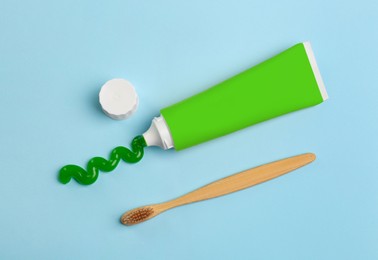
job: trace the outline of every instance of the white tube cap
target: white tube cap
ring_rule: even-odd
[[[132,84],[128,80],[118,78],[107,81],[102,87],[99,94],[99,101],[101,105],[102,109],[106,115],[114,119],[119,120],[125,119],[131,116],[137,109],[139,101],[135,89]]]

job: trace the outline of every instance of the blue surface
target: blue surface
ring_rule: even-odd
[[[0,193],[0,259],[319,259],[377,259],[378,225],[378,119],[378,64],[377,1],[255,1],[127,1],[123,0],[103,1],[21,1],[1,0],[0,7],[0,162],[1,170]],[[59,168],[68,163],[83,165],[94,155],[107,156],[112,148],[119,145],[128,145],[133,136],[143,132],[161,108],[213,85],[305,39],[311,41],[330,99],[321,105],[272,120],[208,143],[179,152],[148,148],[144,160],[136,165],[121,164],[114,173],[101,175],[95,185],[84,187],[72,182],[65,186],[58,183],[56,179]],[[141,225],[126,227],[119,224],[119,217],[125,211],[137,206],[169,200],[210,182],[247,168],[304,152],[314,152],[319,157],[314,163],[279,179],[224,197],[171,210]],[[98,106],[97,95],[102,83],[114,77],[128,78],[136,87],[141,100],[138,112],[127,121],[114,121],[106,117]],[[239,149],[228,150],[236,143]]]

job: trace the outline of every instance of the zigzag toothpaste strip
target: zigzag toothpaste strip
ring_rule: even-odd
[[[159,146],[164,149],[174,148],[180,150],[220,137],[255,124],[284,114],[319,104],[328,98],[310,43],[304,42],[296,45],[270,59],[200,93],[161,110],[161,115],[153,120],[150,129],[143,134],[147,146]]]
[[[180,150],[217,138],[269,119],[298,110],[319,104],[328,98],[324,85],[309,42],[305,42],[296,45],[270,59],[200,93],[161,110],[160,116],[153,119],[151,126],[143,135],[134,138],[131,145],[132,149],[120,146],[112,150],[109,160],[99,157],[92,158],[88,163],[86,169],[76,165],[67,165],[61,168],[59,175],[59,181],[65,184],[73,178],[81,184],[86,185],[94,183],[97,179],[100,171],[107,172],[113,171],[121,160],[128,163],[135,163],[141,161],[146,146],[158,146],[164,149],[174,148]]]

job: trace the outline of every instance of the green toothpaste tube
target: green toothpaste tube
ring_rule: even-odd
[[[143,134],[147,146],[158,146],[164,149],[174,148],[180,150],[220,137],[263,121],[291,112],[319,104],[328,98],[310,43],[300,43],[273,57],[200,93],[160,110],[161,115],[153,119],[151,126],[148,131]]]

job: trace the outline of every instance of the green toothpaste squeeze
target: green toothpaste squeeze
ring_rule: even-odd
[[[154,118],[150,128],[143,136],[148,146],[160,146],[165,150],[173,147],[178,151],[228,134],[263,121],[294,111],[316,105],[327,99],[328,97],[309,42],[305,42],[296,45],[281,53],[239,74],[200,93],[161,110],[161,117]]]
[[[309,42],[305,42],[296,45],[268,60],[200,93],[161,110],[161,115],[153,119],[151,126],[143,135],[134,138],[131,145],[132,149],[121,146],[112,150],[109,160],[99,157],[92,158],[85,169],[75,165],[66,165],[60,170],[58,178],[61,183],[67,183],[73,178],[81,184],[86,185],[92,184],[97,180],[100,170],[106,172],[113,171],[121,160],[128,163],[135,163],[141,161],[146,146],[158,146],[164,149],[174,148],[180,150],[217,138],[266,120],[291,112],[319,104],[328,98],[326,91]]]

